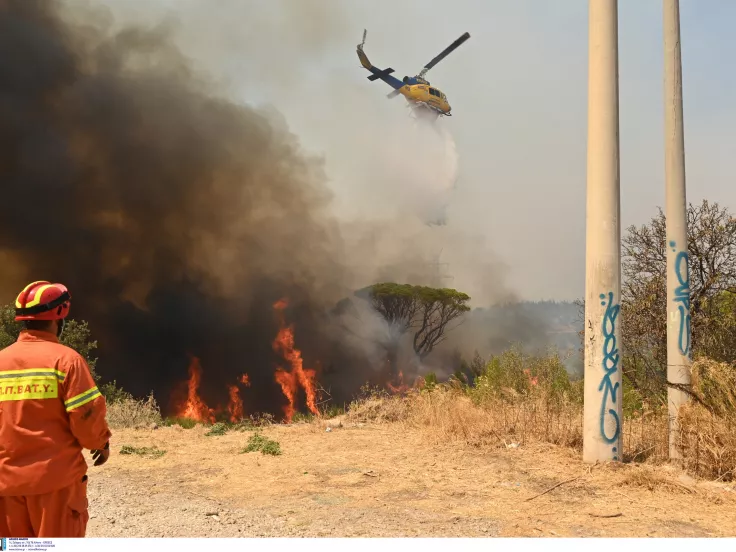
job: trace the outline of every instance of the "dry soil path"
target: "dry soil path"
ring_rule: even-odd
[[[585,468],[573,451],[547,446],[484,450],[426,443],[421,436],[391,425],[325,429],[324,424],[269,427],[262,433],[279,441],[283,454],[276,456],[240,452],[249,439],[250,432],[236,432],[217,437],[206,437],[204,429],[161,428],[154,430],[118,430],[112,441],[113,455],[106,466],[90,469],[90,519],[89,537],[260,537],[307,536],[340,537],[462,536],[475,537],[502,536],[624,536],[699,537],[736,535],[736,490],[727,484],[698,484],[661,468],[609,467]],[[167,451],[161,458],[118,454],[122,446],[156,447]],[[563,481],[567,482],[541,496],[532,498]]]

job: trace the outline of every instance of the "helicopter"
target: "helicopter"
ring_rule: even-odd
[[[368,78],[371,82],[379,79],[385,82],[395,89],[386,96],[390,99],[402,94],[413,108],[424,110],[433,115],[435,120],[440,116],[451,116],[451,107],[444,93],[435,87],[431,86],[429,81],[425,79],[427,72],[464,42],[471,37],[467,31],[427,64],[423,68],[418,75],[411,77],[406,76],[401,80],[390,75],[394,72],[394,68],[379,69],[371,64],[363,49],[366,40],[367,30],[364,30],[362,43],[357,46],[357,53],[363,67],[372,73]]]

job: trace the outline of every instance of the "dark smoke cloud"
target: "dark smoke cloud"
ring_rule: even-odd
[[[382,185],[396,189],[372,211],[373,218],[336,219],[322,160],[306,155],[278,112],[233,103],[174,44],[197,33],[174,36],[176,25],[126,25],[87,1],[0,0],[0,291],[8,302],[28,280],[47,279],[66,283],[74,294],[72,317],[87,320],[99,344],[100,374],[139,396],[153,390],[164,406],[175,387],[186,378],[190,354],[200,357],[204,373],[201,394],[210,405],[227,401],[227,385],[247,371],[253,384],[242,392],[247,412],[280,412],[284,401],[273,372],[280,360],[270,346],[279,327],[271,305],[284,296],[291,300],[286,319],[295,325],[296,346],[303,350],[306,367],[319,367],[320,379],[336,401],[346,400],[367,380],[381,375],[385,353],[386,324],[364,305],[353,312],[342,312],[338,302],[367,284],[389,280],[436,286],[439,250],[458,278],[458,287],[483,306],[508,297],[504,268],[484,244],[447,227],[429,229],[411,210],[427,192],[424,158],[397,147],[408,140],[388,143],[379,160],[357,170],[371,180],[371,194]],[[510,326],[507,318],[470,322],[454,332],[445,349],[472,358],[473,350],[494,337],[541,332],[524,321]],[[305,56],[324,50],[329,18],[317,18],[296,36],[307,34]],[[292,86],[292,64],[274,63],[282,72],[271,76],[273,86]],[[259,56],[264,67],[270,57],[254,47],[237,50],[246,56]],[[247,94],[247,81],[265,78],[258,67],[237,86]],[[303,20],[303,6],[287,17],[287,28]],[[439,350],[436,365],[438,374],[451,365]],[[347,147],[338,157],[348,165],[354,162]],[[385,127],[373,130],[385,138]],[[399,202],[398,213],[387,208]]]
[[[213,403],[226,397],[225,383],[247,371],[253,386],[244,395],[248,409],[278,411],[282,396],[272,377],[277,358],[270,347],[278,326],[271,305],[284,295],[293,303],[286,316],[297,324],[296,338],[308,361],[319,356],[327,372],[337,364],[361,367],[365,360],[325,337],[324,310],[349,293],[337,227],[326,211],[330,202],[321,162],[305,155],[278,115],[225,101],[198,79],[189,64],[169,42],[165,29],[126,28],[111,34],[94,17],[69,19],[56,2],[36,0],[0,0],[0,258],[3,262],[0,289],[8,301],[27,280],[46,279],[67,283],[74,296],[72,317],[87,319],[100,343],[100,371],[137,395],[153,389],[164,402],[176,382],[186,378],[189,353],[200,357],[205,371],[202,396]]]

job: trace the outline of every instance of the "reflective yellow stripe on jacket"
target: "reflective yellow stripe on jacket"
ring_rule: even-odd
[[[101,394],[96,386],[86,391],[69,399],[65,401],[66,412],[70,412],[84,405],[101,396]]]
[[[58,398],[59,394],[58,384],[66,378],[64,372],[49,368],[32,368],[31,369],[4,371],[0,373],[0,402],[33,399],[51,399]]]

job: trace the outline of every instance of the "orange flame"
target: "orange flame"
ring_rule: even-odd
[[[201,398],[198,393],[202,377],[202,371],[200,360],[196,357],[192,357],[189,367],[189,378],[183,385],[183,389],[178,390],[172,398],[174,406],[173,410],[176,417],[190,419],[202,423],[214,423],[217,417],[223,413],[223,409],[218,405],[216,409],[210,408]],[[237,386],[228,384],[229,402],[227,409],[230,421],[236,422],[242,419],[244,413],[242,400]],[[238,381],[245,386],[250,386],[248,374],[243,374]]]
[[[387,386],[392,393],[397,394],[403,393],[407,392],[410,388],[410,386],[404,383],[404,379],[403,372],[399,371],[396,383],[396,385],[392,384],[391,382],[387,382]]]
[[[529,380],[530,385],[535,386],[538,384],[538,376],[531,376],[530,370],[528,369],[524,369],[523,371],[527,376]]]
[[[243,419],[243,402],[240,396],[240,393],[237,385],[228,384],[229,396],[229,403],[227,409],[229,414],[229,418],[231,422],[235,423]],[[240,383],[245,386],[250,386],[249,378],[247,374],[244,374],[239,380]]]
[[[317,396],[315,385],[316,371],[304,368],[301,353],[294,345],[293,326],[286,326],[284,319],[283,311],[288,305],[287,299],[281,299],[272,306],[278,313],[281,327],[272,345],[274,350],[280,353],[291,366],[290,373],[281,368],[276,369],[275,377],[288,401],[288,405],[284,406],[284,412],[287,423],[291,421],[296,410],[295,404],[299,383],[306,393],[308,409],[315,415],[320,415],[316,404]]]
[[[177,408],[176,416],[182,418],[186,418],[202,422],[215,423],[214,411],[207,406],[198,394],[202,371],[198,357],[192,357],[189,367],[189,378],[187,382],[187,400]]]

